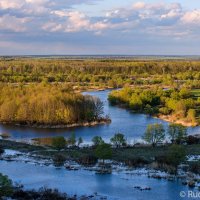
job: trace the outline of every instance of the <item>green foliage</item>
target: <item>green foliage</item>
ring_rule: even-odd
[[[155,146],[159,143],[164,141],[163,140],[165,139],[165,132],[164,128],[162,124],[149,124],[147,127],[147,128],[144,134],[143,139],[147,142],[153,145],[154,146]]]
[[[99,145],[98,145],[95,150],[95,154],[98,159],[102,159],[104,163],[104,160],[109,159],[111,159],[112,155],[112,151],[111,146],[110,144],[103,143]]]
[[[53,158],[54,165],[57,166],[62,166],[66,160],[66,157],[64,155],[60,154],[55,154]]]
[[[0,173],[0,197],[6,196],[7,197],[11,195],[12,195],[13,191],[13,187],[12,182],[8,177],[3,175]]]
[[[143,105],[143,103],[139,96],[135,95],[132,95],[129,103],[129,106],[132,110],[139,111],[142,109]]]
[[[159,109],[159,113],[163,114],[164,115],[169,115],[170,113],[170,109],[166,107],[163,107]]]
[[[116,133],[114,136],[114,138],[113,136],[110,140],[113,145],[118,148],[119,147],[125,146],[126,144],[126,140],[124,135],[120,133]]]
[[[69,145],[74,146],[75,146],[76,142],[76,136],[74,132],[72,133],[71,134],[71,135],[67,142]]]
[[[93,145],[95,146],[100,145],[104,143],[103,139],[99,136],[96,136],[92,138]]]
[[[172,165],[177,169],[177,167],[180,163],[184,161],[186,157],[186,152],[184,147],[179,145],[172,145],[169,149],[167,156],[168,158],[168,162]]]
[[[196,110],[194,109],[189,109],[187,113],[187,120],[191,122],[191,123],[195,125],[196,123]]]
[[[58,137],[54,137],[52,140],[52,146],[57,149],[60,150],[64,148],[65,148],[66,144],[66,141],[64,137],[60,136]]]
[[[170,138],[173,144],[174,143],[180,144],[181,141],[185,138],[186,138],[187,134],[187,128],[181,125],[177,124],[170,124],[168,128],[169,139]]]
[[[170,115],[176,119],[181,119],[185,121],[191,121],[195,126],[196,124],[197,114],[196,110],[199,110],[199,103],[197,99],[193,96],[190,90],[184,88],[179,90],[175,89],[166,90],[162,90],[156,87],[148,88],[134,87],[134,89],[128,88],[130,87],[126,87],[120,90],[112,91],[109,95],[109,101],[113,104],[120,104],[124,105],[129,108],[135,112],[140,112],[152,115],[162,114],[165,115]]]
[[[65,59],[46,59],[16,58],[12,59],[2,58],[0,61],[0,82],[19,83],[38,83],[42,82],[47,83],[54,83],[58,82],[74,84],[80,83],[83,85],[107,86],[116,88],[124,86],[127,84],[134,84],[147,85],[160,84],[176,86],[182,82],[186,82],[188,86],[196,88],[199,84],[200,76],[200,62],[196,60],[188,62],[184,60],[158,60],[160,61],[152,60],[130,60],[116,60],[106,59],[108,60],[96,59],[75,60]],[[180,95],[185,96],[188,92],[183,90]]]
[[[3,122],[14,123],[18,123],[24,125],[66,125],[75,123],[88,122],[95,121],[101,118],[103,114],[103,104],[98,98],[74,93],[70,88],[64,85],[44,85],[41,84],[37,85],[32,85],[20,87],[5,85],[0,85],[0,121]]]

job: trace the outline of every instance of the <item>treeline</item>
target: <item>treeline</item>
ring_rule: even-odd
[[[64,85],[56,85],[32,84],[28,86],[21,85],[19,86],[13,86],[5,84],[0,84],[0,121],[7,123],[18,123],[22,125],[68,125],[76,123],[89,122],[97,121],[102,119],[103,115],[103,104],[98,98],[74,93],[71,89]]]
[[[136,112],[140,112],[152,115],[158,114],[167,115],[173,115],[177,119],[183,119],[195,125],[198,123],[198,118],[200,110],[200,98],[195,97],[191,90],[185,88],[179,89],[173,89],[165,90],[158,88],[145,89],[143,88],[135,88],[133,89],[129,87],[126,87],[121,90],[112,91],[109,96],[109,100],[111,104],[116,105],[123,105],[127,107]]]
[[[162,61],[149,61],[127,60],[85,60],[43,59],[15,59],[13,60],[0,60],[0,82],[9,82],[14,83],[23,82],[27,83],[34,82],[62,82],[79,83],[80,85],[91,84],[99,86],[104,85],[117,88],[117,87],[121,87],[127,84],[157,84],[161,83],[170,85],[175,83],[179,85],[182,81],[191,87],[200,87],[200,61],[174,61],[170,60]]]

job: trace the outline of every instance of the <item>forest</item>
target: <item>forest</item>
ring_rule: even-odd
[[[181,120],[184,122],[187,122],[194,126],[198,125],[200,121],[199,119],[200,109],[200,97],[195,96],[192,90],[186,88],[176,89],[164,89],[159,87],[151,88],[151,90],[142,88],[134,88],[126,87],[121,90],[112,91],[109,96],[109,100],[111,104],[116,105],[123,105],[128,108],[135,112],[140,112],[152,115],[169,115],[172,119]]]
[[[109,88],[124,88],[119,91],[114,91],[110,94],[109,99],[112,104],[117,104],[124,105],[135,112],[140,112],[157,116],[164,119],[167,115],[169,122],[177,122],[174,120],[181,120],[184,124],[187,123],[191,126],[195,126],[199,124],[200,102],[200,60],[180,59],[143,60],[123,59],[92,59],[38,58],[8,57],[2,57],[0,60],[0,90],[1,94],[0,101],[0,122],[12,122],[22,124],[68,124],[97,121],[103,117],[103,104],[100,100],[93,97],[84,96],[79,92],[90,90],[99,90]]]
[[[200,61],[198,60],[134,60],[90,59],[69,60],[67,59],[18,58],[0,58],[0,82],[19,83],[34,83],[46,82],[50,83],[61,82],[69,83],[77,87],[88,87],[92,86],[118,88],[128,85],[152,85],[159,84],[168,85],[176,87],[183,84],[184,85],[191,88],[200,88]]]
[[[103,104],[98,98],[89,96],[88,95],[84,96],[81,94],[75,93],[67,86],[63,85],[33,84],[26,86],[22,85],[18,85],[0,84],[0,121],[4,123],[13,123],[23,125],[68,125],[76,123],[92,122],[95,121],[103,120]]]

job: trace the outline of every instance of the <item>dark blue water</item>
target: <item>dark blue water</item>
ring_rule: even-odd
[[[60,192],[65,192],[71,195],[77,194],[78,195],[90,195],[96,192],[101,195],[106,196],[110,199],[123,200],[174,200],[189,199],[187,198],[181,198],[179,194],[181,191],[185,191],[187,194],[188,188],[177,181],[171,182],[164,180],[150,179],[145,176],[132,175],[128,175],[124,173],[118,173],[110,175],[98,175],[92,172],[87,171],[83,170],[75,171],[67,171],[65,168],[57,169],[55,167],[39,166],[32,165],[19,162],[10,162],[0,161],[0,171],[4,174],[8,175],[13,181],[24,184],[26,189],[37,189],[44,186],[50,188],[57,188]],[[134,188],[134,186],[146,186],[151,187],[151,191],[141,191]]]
[[[0,132],[6,132],[11,135],[13,139],[29,139],[39,137],[49,137],[58,136],[63,135],[61,136],[69,137],[73,131],[77,135],[75,136],[83,138],[84,142],[89,143],[93,137],[97,135],[102,137],[105,141],[109,141],[114,134],[118,132],[125,134],[129,142],[140,139],[144,132],[148,124],[155,123],[162,123],[167,128],[168,123],[161,120],[157,119],[141,114],[134,114],[124,109],[116,107],[110,106],[108,103],[107,98],[110,91],[106,90],[107,91],[86,92],[83,94],[87,94],[97,96],[104,102],[105,110],[105,114],[108,114],[112,120],[112,123],[108,125],[101,125],[93,127],[81,127],[66,129],[43,129],[31,128],[11,126],[0,125]],[[196,134],[200,133],[200,127],[196,127],[194,128],[189,128],[188,132],[191,134]]]

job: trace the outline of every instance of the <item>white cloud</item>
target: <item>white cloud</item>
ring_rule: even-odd
[[[64,32],[72,32],[87,31],[91,31],[98,32],[105,29],[109,27],[109,25],[105,22],[99,21],[95,22],[91,22],[90,18],[83,13],[78,11],[71,11],[63,10],[61,11],[57,10],[52,12],[51,13],[63,19],[63,21],[59,23],[57,23],[53,21],[45,23],[42,28],[47,31],[54,32],[59,32],[57,31]]]
[[[192,10],[194,11],[189,11],[185,13],[181,19],[182,22],[186,24],[195,24],[199,25],[200,21],[200,10]]]
[[[134,10],[139,10],[145,8],[146,4],[143,2],[138,2],[134,4],[133,7]]]
[[[21,7],[23,4],[23,0],[1,0],[0,3],[0,9],[4,9],[2,10],[7,9],[17,9],[21,8]]]
[[[40,5],[42,5],[48,2],[48,0],[24,0],[28,3]]]
[[[27,18],[18,18],[14,16],[7,15],[3,15],[5,16],[0,17],[0,30],[7,30],[15,32],[24,32],[26,30],[26,26],[24,25],[30,20]]]
[[[0,28],[0,32],[7,36],[9,34],[11,35],[9,39],[25,41],[31,40],[38,40],[38,38],[43,38],[50,42],[55,35],[55,40],[64,39],[68,41],[72,38],[72,41],[79,41],[81,40],[90,42],[92,36],[104,39],[105,44],[111,42],[116,43],[125,41],[128,45],[135,37],[137,42],[145,40],[143,39],[154,38],[156,42],[158,37],[164,40],[171,40],[179,38],[195,38],[199,37],[200,31],[199,25],[200,23],[200,10],[191,10],[183,8],[180,3],[174,3],[168,4],[163,1],[160,3],[145,3],[141,0],[127,7],[118,7],[108,10],[102,10],[101,14],[94,15],[90,15],[80,10],[84,10],[83,7],[78,8],[77,4],[81,4],[86,1],[88,7],[90,3],[95,1],[91,0],[10,0],[0,0]],[[20,34],[15,34],[15,32],[23,32],[26,31],[26,40],[22,37],[19,37]],[[71,5],[76,5],[76,9],[71,7]],[[118,37],[119,40],[114,39]],[[93,40],[95,43],[97,40]]]

